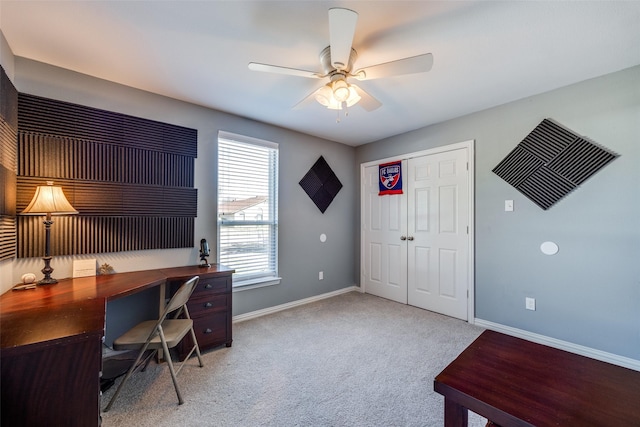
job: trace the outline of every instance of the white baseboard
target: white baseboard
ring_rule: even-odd
[[[602,351],[588,347],[561,340],[519,329],[496,323],[476,318],[474,322],[475,325],[506,334],[570,352],[602,361],[631,369],[640,371],[640,360],[633,359]]]
[[[233,316],[233,323],[241,322],[288,309],[318,301],[353,291],[361,292],[361,288],[355,285],[354,285],[335,291],[299,300],[283,304],[276,306],[250,312],[239,315]]]

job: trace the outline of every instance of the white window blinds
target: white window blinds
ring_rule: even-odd
[[[278,145],[270,142],[220,131],[218,138],[218,227],[219,232],[218,245],[218,262],[236,270],[234,277],[234,286],[268,282],[277,278],[277,241],[278,153]]]

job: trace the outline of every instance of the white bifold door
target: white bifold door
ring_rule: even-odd
[[[363,168],[362,183],[362,243],[361,282],[365,292],[464,320],[468,319],[468,300],[470,280],[470,223],[471,217],[469,167],[469,148],[465,147],[404,159],[402,165],[403,194],[379,196],[379,165],[367,165]]]

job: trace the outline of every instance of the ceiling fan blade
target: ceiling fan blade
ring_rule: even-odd
[[[358,70],[352,74],[355,79],[362,80],[367,80],[400,75],[417,73],[429,71],[432,67],[433,63],[433,55],[429,53],[430,54],[425,54],[384,63],[368,67]]]
[[[380,107],[383,104],[365,91],[359,87],[353,84],[350,85],[357,90],[355,91],[360,95],[361,99],[357,104],[363,108],[367,111],[372,111]]]
[[[285,67],[271,65],[251,62],[247,65],[250,70],[264,72],[274,73],[288,75],[311,78],[321,78],[326,77],[325,75],[315,72],[304,70]]]
[[[315,96],[316,94],[321,88],[315,90],[310,94],[303,99],[292,107],[293,110],[298,110],[306,107],[313,102],[315,102]]]
[[[332,66],[338,70],[342,70],[348,67],[357,20],[358,16],[357,12],[348,9],[340,8],[330,8],[329,13],[330,49]]]

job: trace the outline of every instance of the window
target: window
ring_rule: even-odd
[[[221,131],[218,136],[218,262],[235,270],[233,287],[251,285],[264,285],[279,283],[277,265],[277,239],[278,231],[277,208],[278,186],[278,144]]]

